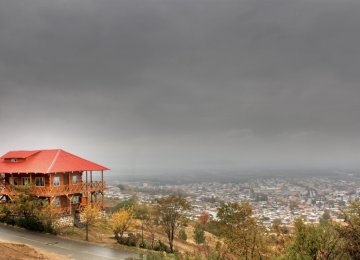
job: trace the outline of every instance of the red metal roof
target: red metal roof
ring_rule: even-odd
[[[7,153],[1,157],[0,158],[1,159],[9,159],[14,158],[19,159],[24,159],[40,151],[36,150],[34,151],[11,151]]]
[[[0,157],[0,173],[54,173],[80,171],[94,171],[109,170],[108,168],[79,157],[60,149],[56,149],[54,150],[47,150],[25,151],[11,151]],[[11,159],[20,158],[25,160],[14,162],[4,159]]]

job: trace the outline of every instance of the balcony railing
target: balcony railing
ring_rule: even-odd
[[[76,184],[65,185],[53,186],[30,186],[31,190],[36,196],[41,197],[48,197],[55,196],[72,194],[79,193],[91,192],[102,191],[105,187],[105,182],[97,181],[92,182]],[[0,184],[0,194],[11,195],[15,195],[19,193],[18,187],[24,187],[20,185],[16,186],[9,184]]]

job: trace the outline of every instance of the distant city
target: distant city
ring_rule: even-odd
[[[173,193],[183,194],[193,204],[193,209],[189,213],[189,217],[195,219],[202,211],[207,211],[213,219],[216,219],[217,209],[222,202],[249,202],[252,206],[257,217],[267,226],[271,226],[274,220],[280,219],[284,225],[291,226],[296,218],[305,217],[306,222],[318,223],[325,212],[329,213],[330,217],[336,221],[341,219],[341,208],[347,205],[350,200],[360,199],[360,172],[354,170],[348,171],[334,171],[330,174],[320,173],[311,176],[303,173],[300,178],[293,175],[278,174],[276,177],[263,175],[259,176],[237,176],[233,174],[221,176],[215,174],[209,176],[208,181],[204,181],[204,174],[199,174],[198,181],[188,182],[186,174],[182,176],[177,175],[174,182],[174,177],[162,178],[158,176],[147,177],[141,181],[132,176],[132,180],[111,180],[106,195],[107,199],[115,199],[124,200],[136,195],[140,203],[150,203],[162,196]],[[183,177],[183,183],[179,183]]]

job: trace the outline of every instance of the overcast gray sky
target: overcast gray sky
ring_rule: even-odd
[[[115,169],[130,168],[202,168],[233,169],[245,167],[290,166],[315,166],[358,167],[360,161],[360,0],[31,0],[0,1],[0,131],[1,139],[0,152],[19,149],[62,148]]]

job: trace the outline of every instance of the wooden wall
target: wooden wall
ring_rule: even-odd
[[[22,177],[29,177],[34,185],[35,183],[35,177],[45,177],[45,186],[52,186],[53,184],[53,178],[55,177],[59,177],[60,183],[60,185],[69,185],[69,179],[70,181],[70,185],[73,185],[72,180],[73,176],[78,176],[78,184],[82,184],[82,172],[74,172],[72,173],[63,173],[49,174],[33,173],[5,174],[5,182],[6,184],[10,184],[10,177],[17,177],[18,179],[18,185],[22,185]]]

